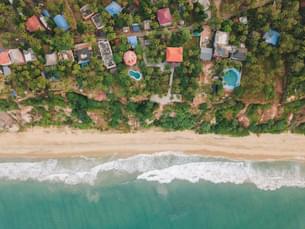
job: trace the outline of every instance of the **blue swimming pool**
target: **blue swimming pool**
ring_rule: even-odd
[[[134,70],[129,70],[128,73],[129,76],[133,79],[138,81],[142,79],[142,73],[138,71]]]
[[[224,71],[224,73],[223,84],[225,89],[232,90],[235,88],[240,86],[240,81],[241,75],[239,71],[237,69],[233,68],[229,68]]]

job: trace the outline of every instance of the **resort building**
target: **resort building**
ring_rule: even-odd
[[[40,31],[44,30],[44,28],[40,20],[37,16],[34,15],[32,16],[31,17],[27,19],[26,24],[25,22],[26,30],[29,32],[33,32]]]
[[[91,17],[91,19],[97,30],[99,30],[103,28],[104,28],[104,24],[103,24],[101,15],[99,14],[95,14],[95,15]]]
[[[108,40],[99,40],[98,43],[98,45],[102,59],[104,64],[107,69],[112,69],[116,67],[116,65],[113,59],[113,55],[112,50],[110,44]]]
[[[129,36],[127,37],[128,43],[133,47],[131,48],[135,48],[137,46],[138,42],[137,36]]]
[[[9,50],[5,50],[1,49],[0,52],[0,65],[3,66],[7,66],[11,64],[12,64],[12,63],[9,56]]]
[[[74,46],[74,53],[76,57],[78,64],[81,64],[79,65],[83,66],[89,63],[92,55],[92,46],[88,43],[82,43]]]
[[[68,23],[63,15],[56,15],[53,19],[55,23],[58,28],[64,31],[67,31],[70,27]]]
[[[126,52],[125,53],[123,59],[124,59],[124,63],[128,66],[131,66],[129,67],[136,65],[137,61],[137,56],[135,52],[133,51],[128,51]]]
[[[269,29],[269,31],[265,33],[263,38],[265,39],[265,42],[274,46],[278,45],[280,40],[280,33],[276,31],[271,29],[270,31]]]
[[[179,63],[183,62],[183,48],[181,47],[167,47],[166,52],[166,61],[169,63]]]
[[[141,30],[141,28],[139,24],[137,23],[135,23],[131,25],[132,31],[135,32],[140,32]]]
[[[211,48],[201,48],[200,60],[201,59],[203,61],[208,61],[212,60],[213,54],[213,49]]]
[[[74,58],[73,51],[71,50],[63,50],[59,52],[58,53],[58,60],[61,61],[69,61],[74,62]]]
[[[225,58],[229,57],[229,55],[232,50],[232,48],[229,44],[229,33],[220,31],[217,31],[215,35],[214,44],[214,56],[217,57],[221,57]]]
[[[46,62],[45,66],[52,66],[57,65],[58,60],[57,58],[57,54],[55,51],[54,53],[48,54],[45,55]]]
[[[172,16],[169,8],[162,8],[164,9],[159,9],[157,12],[157,18],[159,22],[160,25],[163,26],[168,26],[172,25]]]
[[[104,9],[112,16],[114,16],[120,14],[123,9],[117,2],[113,1]]]
[[[241,61],[245,61],[247,57],[247,48],[234,48],[231,54],[230,58],[234,60]]]
[[[82,7],[80,9],[81,14],[84,20],[88,20],[89,19],[94,15],[94,13],[91,8],[89,4],[87,4]]]
[[[35,54],[31,48],[27,49],[29,50],[23,50],[23,52],[24,58],[26,63],[31,62],[37,61],[37,58]]]
[[[9,52],[10,59],[13,65],[14,64],[25,64],[25,60],[23,54],[20,49],[10,49]]]
[[[151,29],[150,22],[151,24],[151,20],[144,20],[143,22],[143,26],[145,31],[149,31]]]

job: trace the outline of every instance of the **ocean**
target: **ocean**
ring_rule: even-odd
[[[45,160],[1,160],[0,165],[0,229],[126,229],[235,229],[305,229],[305,163],[295,161],[248,161],[228,160],[220,158],[209,158],[196,155],[188,155],[176,152],[163,152],[147,155],[139,155],[123,158],[118,155],[101,158],[88,158]]]

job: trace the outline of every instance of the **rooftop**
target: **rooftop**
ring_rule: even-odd
[[[104,9],[112,16],[120,14],[123,9],[122,8],[117,2],[113,1]]]
[[[83,19],[87,20],[91,18],[94,14],[94,13],[91,8],[89,4],[88,4],[84,5],[84,6],[80,8],[80,11],[82,15]]]
[[[213,53],[213,49],[211,48],[201,48],[201,52],[200,59],[203,61],[208,61],[212,59]]]
[[[160,25],[163,26],[168,26],[172,24],[172,16],[169,8],[162,8],[164,9],[159,9],[157,12],[157,17]]]
[[[31,48],[27,50],[23,50],[23,52],[24,58],[26,62],[32,62],[37,60],[37,58],[35,54]]]
[[[127,40],[128,38],[128,43],[133,47],[131,48],[135,48],[136,47],[138,43],[137,36],[128,36]]]
[[[113,55],[112,50],[110,44],[108,40],[99,40],[98,43],[98,45],[103,62],[107,69],[111,69],[116,67],[116,64],[113,59]]]
[[[231,59],[241,61],[245,61],[247,57],[247,49],[245,48],[238,48],[234,50],[231,54]]]
[[[48,54],[45,55],[46,63],[45,65],[48,66],[53,66],[57,64],[57,55],[54,51],[54,53]]]
[[[57,27],[65,31],[67,31],[70,27],[68,23],[63,15],[56,15],[53,19]]]
[[[29,17],[26,22],[26,27],[27,31],[31,32],[35,32],[41,30],[45,29],[44,28],[39,19],[37,16],[33,15],[34,16]]]
[[[126,52],[125,53],[123,59],[124,59],[124,63],[128,66],[134,66],[137,62],[137,56],[135,52],[133,51],[128,51]]]
[[[181,47],[167,47],[166,52],[166,61],[168,62],[175,63],[179,63],[183,61],[183,48]]]
[[[104,26],[101,15],[99,14],[95,14],[95,15],[91,17],[91,19],[97,30],[98,29],[102,29]]]
[[[0,51],[0,65],[4,66],[6,65],[10,65],[11,63],[11,61],[9,55],[9,50],[4,50]]]
[[[12,64],[24,64],[25,62],[25,60],[22,52],[18,49],[10,49],[9,52],[9,54]]]
[[[73,52],[72,50],[63,50],[59,52],[58,53],[58,57],[59,61],[72,61],[72,62],[74,61],[74,57]]]
[[[280,33],[276,31],[271,29],[272,30],[270,30],[264,34],[264,38],[266,43],[270,44],[275,46],[278,45],[280,38]]]
[[[82,43],[74,46],[74,52],[78,62],[78,64],[85,64],[89,63],[92,55],[92,48],[90,44],[88,43]]]
[[[217,31],[215,35],[214,46],[215,48],[218,45],[228,45],[229,41],[229,33],[221,31]]]

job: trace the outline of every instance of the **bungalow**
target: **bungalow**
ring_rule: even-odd
[[[104,28],[104,24],[103,24],[101,15],[99,14],[95,14],[95,15],[91,17],[91,19],[97,30],[99,30],[103,28]]]
[[[11,59],[10,61],[9,50],[6,50],[0,49],[0,65],[3,66],[7,66],[11,64],[12,64]]]
[[[33,15],[34,16],[29,17],[26,22],[25,24],[26,26],[26,30],[30,32],[33,32],[40,31],[44,30],[44,28],[40,20],[37,16]]]
[[[212,48],[208,48],[204,47],[205,48],[201,48],[200,60],[201,59],[203,61],[210,61],[212,58],[213,54],[213,50]]]
[[[111,46],[108,40],[99,40],[98,43],[99,50],[104,64],[107,69],[112,69],[116,67],[116,64],[113,59],[113,55],[112,51]]]
[[[55,23],[58,28],[64,31],[67,31],[70,27],[68,23],[63,15],[56,15],[53,19]]]
[[[166,52],[166,61],[169,63],[179,63],[183,62],[183,48],[181,47],[167,47]]]
[[[58,52],[58,57],[59,61],[69,61],[74,62],[74,58],[73,51],[71,50],[63,50]]]
[[[23,50],[24,60],[25,58],[26,63],[31,62],[33,62],[37,60],[37,58],[35,54],[31,48],[27,49],[29,50]]]
[[[144,30],[147,31],[151,29],[150,22],[151,24],[151,20],[144,20],[143,23]]]
[[[163,26],[168,26],[172,25],[172,16],[169,8],[162,8],[164,9],[159,9],[157,12],[157,18],[159,22],[160,25]]]
[[[52,66],[56,65],[58,61],[57,57],[57,53],[55,51],[54,53],[48,54],[45,55],[45,58],[46,62],[45,66]]]
[[[83,43],[75,45],[74,49],[74,53],[78,62],[81,66],[83,66],[89,63],[92,55],[92,46],[88,43]]]
[[[131,48],[135,48],[136,47],[138,43],[137,36],[129,36],[127,37],[128,43],[133,47]]]
[[[140,32],[141,30],[141,28],[139,24],[137,23],[135,23],[131,25],[132,31],[135,32]]]
[[[84,20],[88,20],[89,19],[94,15],[94,13],[91,8],[89,4],[87,4],[82,7],[80,9],[81,14]]]
[[[117,2],[113,1],[104,9],[112,16],[114,16],[120,14],[123,9]]]
[[[10,49],[9,52],[10,59],[13,65],[14,64],[25,64],[25,60],[22,52],[18,49]]]
[[[234,48],[232,52],[230,58],[234,60],[241,61],[245,61],[247,57],[247,48]]]
[[[220,31],[217,31],[215,35],[214,44],[214,50],[215,48],[214,55],[216,57],[229,57],[229,54],[233,47],[229,46],[229,33]]]
[[[278,45],[280,40],[280,33],[276,31],[271,29],[270,31],[269,29],[269,31],[265,33],[263,38],[265,39],[265,42],[274,46]]]

